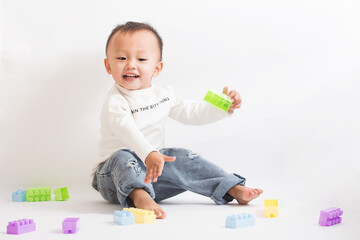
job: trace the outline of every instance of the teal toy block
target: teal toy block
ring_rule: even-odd
[[[204,98],[204,100],[216,107],[226,112],[227,112],[232,103],[232,101],[226,94],[217,92],[218,91],[213,90],[209,90]]]
[[[244,213],[243,214],[239,214],[230,216],[228,216],[225,222],[226,229],[227,228],[241,228],[245,227],[254,226],[255,224],[255,220],[253,215]]]
[[[69,198],[68,188],[66,187],[61,187],[63,188],[59,188],[54,190],[55,198],[56,201],[64,201]]]
[[[12,201],[18,202],[22,202],[26,201],[26,194],[25,190],[18,190],[12,193]]]
[[[124,210],[120,211],[114,211],[114,223],[121,225],[124,225],[135,224],[135,218],[132,212]]]
[[[46,187],[41,187],[43,188],[27,188],[26,191],[26,201],[28,202],[45,201],[50,201],[51,199],[51,189]]]

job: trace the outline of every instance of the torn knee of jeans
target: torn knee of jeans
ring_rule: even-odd
[[[138,175],[141,171],[141,168],[140,168],[135,160],[130,160],[126,163],[126,167],[130,168],[130,167],[134,169]]]
[[[191,159],[191,160],[198,157],[200,155],[198,153],[190,152],[188,154],[189,159]]]
[[[128,162],[127,160],[126,167],[135,167],[137,164],[135,160],[129,160]]]

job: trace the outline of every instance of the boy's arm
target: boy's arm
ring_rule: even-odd
[[[233,102],[227,113],[219,109],[204,101],[197,102],[189,100],[185,100],[173,94],[175,100],[172,108],[170,112],[169,116],[174,119],[185,124],[194,125],[201,125],[210,123],[215,122],[224,118],[232,114],[235,110],[241,106],[241,100],[240,96],[238,92],[234,90],[228,91],[227,86],[222,90],[226,94],[233,100]]]
[[[121,113],[123,114],[118,114],[118,116],[112,120],[110,120],[108,125],[115,136],[118,139],[123,143],[124,143],[125,147],[135,152],[141,160],[145,163],[145,160],[149,153],[156,150],[148,141],[143,134],[138,128],[133,118],[127,113]]]
[[[110,94],[105,100],[103,104],[100,118],[101,122],[102,128],[107,129],[112,133],[121,144],[122,146],[131,150],[135,152],[141,160],[145,163],[146,158],[149,153],[157,150],[149,142],[138,128],[133,117],[132,117],[130,108],[126,100],[119,94],[116,92]]]
[[[129,111],[117,101],[117,103],[110,104],[109,103],[110,107],[105,109],[102,116],[102,121],[109,127],[116,137],[118,139],[129,149],[135,152],[137,155],[146,165],[147,170],[144,183],[156,182],[158,177],[161,175],[163,168],[165,162],[175,161],[176,157],[169,157],[162,154],[155,149],[148,141],[143,134],[139,129]]]

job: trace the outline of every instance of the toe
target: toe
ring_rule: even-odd
[[[166,213],[164,212],[162,212],[160,220],[161,219],[165,219],[166,217]]]
[[[154,210],[155,214],[157,217],[155,218],[160,219],[164,219],[166,217],[166,213],[161,209],[158,209]]]
[[[161,213],[159,210],[154,210],[155,214],[157,219],[160,219],[162,214]]]

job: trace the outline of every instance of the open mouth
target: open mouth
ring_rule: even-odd
[[[135,74],[127,74],[123,75],[123,78],[126,79],[130,79],[139,78],[139,75]]]

